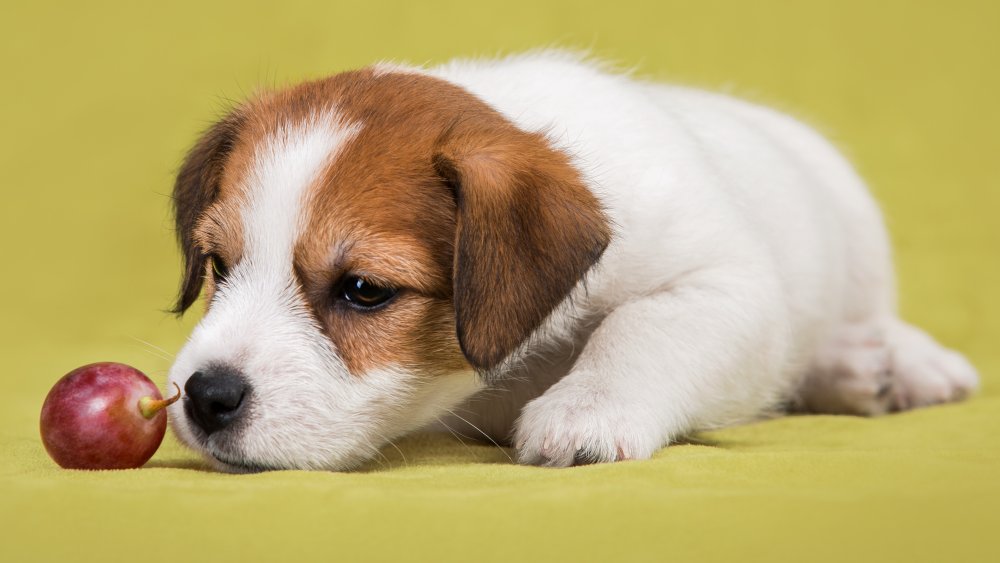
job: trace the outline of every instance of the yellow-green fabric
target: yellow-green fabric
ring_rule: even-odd
[[[0,9],[0,298],[0,561],[551,561],[1000,561],[1000,228],[1000,3],[992,1],[796,1],[544,2],[537,0],[381,3],[318,1],[15,2]],[[287,472],[234,476],[209,472],[171,437],[146,469],[117,472],[61,471],[47,458],[37,434],[37,418],[44,395],[58,376],[83,363],[111,359],[141,367],[161,385],[170,361],[198,315],[179,321],[166,314],[180,271],[167,208],[173,174],[184,151],[227,103],[262,85],[283,84],[387,59],[434,63],[458,55],[488,55],[548,45],[580,46],[647,76],[728,91],[777,106],[818,126],[849,154],[883,204],[896,246],[902,310],[906,317],[967,354],[982,372],[983,389],[972,401],[881,418],[791,417],[705,434],[645,461],[559,470],[512,466],[500,449],[430,437],[404,439],[368,472],[351,474]]]

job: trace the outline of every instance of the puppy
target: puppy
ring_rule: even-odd
[[[686,433],[750,421],[782,409],[872,415],[960,399],[977,386],[977,373],[964,358],[897,317],[889,244],[878,208],[849,164],[815,132],[785,115],[726,96],[633,80],[565,54],[539,53],[496,61],[461,61],[430,69],[379,65],[254,96],[208,130],[189,153],[175,184],[176,223],[186,267],[176,311],[185,312],[203,292],[207,312],[176,359],[168,378],[187,392],[170,412],[176,436],[227,472],[287,468],[344,470],[362,464],[393,439],[427,425],[463,426],[491,441],[513,445],[521,463],[555,466],[645,458]]]

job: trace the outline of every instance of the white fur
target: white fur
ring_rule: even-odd
[[[465,87],[526,130],[546,131],[553,145],[569,154],[609,213],[616,229],[613,241],[582,287],[548,319],[496,389],[484,391],[468,400],[450,424],[473,424],[499,440],[513,433],[521,462],[563,466],[581,457],[601,461],[645,457],[685,433],[752,420],[788,401],[828,405],[828,410],[867,414],[957,398],[976,386],[976,372],[962,358],[895,318],[889,244],[877,207],[852,169],[827,142],[803,125],[777,112],[716,94],[646,83],[607,73],[565,55],[544,53],[498,61],[459,62],[423,71]],[[397,369],[351,379],[330,344],[308,318],[291,282],[290,250],[302,222],[301,190],[317,167],[351,137],[354,125],[329,127],[313,124],[277,139],[253,176],[253,194],[245,225],[250,260],[238,267],[171,370],[171,380],[180,384],[205,361],[234,361],[250,375],[257,396],[251,422],[235,444],[198,440],[175,408],[174,424],[183,441],[249,466],[344,469],[373,454],[373,447],[444,414],[480,388],[467,372],[431,384]],[[378,72],[399,72],[399,67],[383,66]]]
[[[562,329],[542,332],[539,347],[549,346],[579,319],[602,319],[594,332],[561,348],[564,357],[583,347],[567,374],[549,378],[534,365],[523,376],[555,382],[534,400],[516,381],[508,385],[515,392],[468,404],[471,421],[504,432],[508,423],[495,421],[496,415],[521,413],[513,428],[521,461],[566,466],[579,454],[591,459],[644,458],[673,439],[693,431],[752,420],[794,399],[805,379],[832,380],[827,393],[845,394],[837,372],[815,366],[817,356],[845,325],[864,325],[881,336],[881,348],[895,361],[895,387],[877,399],[878,385],[836,411],[874,414],[915,403],[907,396],[919,394],[918,405],[958,398],[976,386],[976,373],[966,361],[928,338],[899,341],[909,327],[895,318],[894,288],[888,239],[876,205],[848,163],[815,132],[781,113],[721,95],[642,82],[604,72],[565,55],[540,54],[494,62],[455,62],[430,72],[471,90],[524,129],[546,131],[554,144],[571,154],[618,227],[611,247],[572,301],[573,309],[562,308],[548,324]],[[927,358],[917,363],[934,374],[935,393],[924,389],[928,377],[899,356]],[[857,376],[877,380],[885,372],[868,370]],[[496,406],[507,397],[519,404]]]

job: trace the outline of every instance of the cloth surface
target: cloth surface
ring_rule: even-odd
[[[0,561],[520,561],[996,561],[1000,548],[995,531],[1000,523],[1000,234],[995,217],[1000,209],[1000,77],[995,68],[1000,46],[1000,4],[989,1],[920,2],[845,0],[808,2],[498,2],[494,3],[180,2],[161,4],[15,2],[0,20],[3,131],[0,135],[0,253],[2,257],[0,337]],[[45,454],[38,436],[38,416],[45,394],[59,376],[84,363],[109,359],[138,366],[162,386],[171,359],[198,316],[177,320],[165,313],[176,288],[180,267],[168,213],[172,177],[184,151],[227,103],[262,85],[284,84],[386,59],[439,62],[456,55],[489,55],[553,44],[584,47],[649,77],[727,91],[789,111],[824,131],[852,158],[882,204],[894,239],[903,316],[969,356],[983,376],[981,392],[967,402],[879,418],[795,416],[702,434],[642,461],[558,470],[513,466],[503,450],[435,435],[401,440],[367,471],[352,473],[281,472],[236,476],[213,473],[169,436],[148,467],[127,472],[61,471]]]

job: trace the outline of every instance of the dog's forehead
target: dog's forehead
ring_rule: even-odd
[[[485,106],[472,95],[441,80],[416,73],[381,72],[370,69],[345,73],[285,90],[261,94],[240,108],[242,125],[224,170],[214,213],[221,217],[235,217],[242,232],[242,255],[255,254],[269,262],[278,260],[294,264],[300,272],[328,270],[346,256],[362,263],[344,264],[364,270],[375,259],[401,273],[410,272],[409,279],[395,280],[437,293],[449,291],[456,201],[432,168],[435,145],[456,120],[483,111]]]
[[[423,82],[419,77],[388,75],[371,75],[362,93],[358,87],[344,104],[348,115],[362,126],[325,170],[314,187],[310,198],[306,236],[300,240],[298,256],[306,269],[324,268],[324,262],[332,259],[329,250],[335,243],[343,243],[356,260],[373,259],[377,254],[382,261],[400,261],[400,274],[409,268],[414,276],[399,281],[409,285],[423,284],[426,291],[439,292],[449,289],[455,227],[455,201],[452,193],[436,173],[432,163],[436,144],[454,114],[428,103],[429,95],[439,88],[438,81]],[[350,265],[365,270],[365,263]]]

